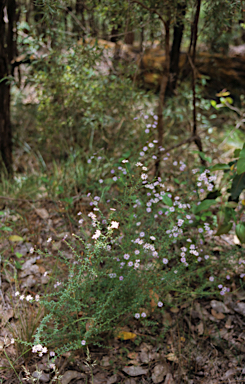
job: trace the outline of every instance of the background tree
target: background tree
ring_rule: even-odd
[[[13,170],[12,165],[12,135],[10,113],[10,86],[8,77],[11,73],[11,62],[16,52],[15,37],[14,29],[16,26],[16,5],[15,0],[3,0],[0,4],[0,143],[1,165],[1,169],[5,168],[8,174],[12,175]]]

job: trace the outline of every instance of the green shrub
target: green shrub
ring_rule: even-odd
[[[66,260],[66,252],[60,255],[67,265],[68,273],[58,281],[54,279],[54,292],[41,298],[40,303],[44,306],[46,314],[42,320],[35,336],[35,345],[44,345],[55,350],[58,355],[70,350],[78,349],[87,344],[105,345],[105,336],[110,334],[117,336],[123,325],[130,324],[132,328],[137,320],[146,326],[157,324],[158,312],[163,312],[168,308],[191,302],[194,298],[209,297],[218,294],[224,295],[230,289],[222,284],[232,275],[239,264],[239,252],[230,258],[228,256],[229,252],[216,256],[212,251],[205,255],[205,236],[212,231],[208,223],[198,227],[194,221],[193,208],[197,201],[191,201],[187,195],[184,199],[169,193],[167,187],[159,180],[148,181],[147,168],[140,163],[133,165],[124,160],[117,181],[118,196],[110,202],[102,192],[102,198],[96,196],[90,201],[94,209],[86,216],[79,215],[80,231],[70,239],[63,239],[72,250],[74,258]],[[48,248],[46,254],[49,258]]]
[[[135,133],[135,127],[133,123],[137,102],[143,99],[142,93],[134,89],[133,83],[130,78],[122,77],[110,71],[107,62],[102,56],[103,50],[96,45],[74,45],[71,49],[60,51],[52,50],[44,61],[37,63],[33,78],[38,95],[39,104],[37,116],[39,123],[39,133],[42,143],[52,148],[52,153],[58,153],[57,158],[76,154],[81,149],[79,156],[86,160],[88,155],[102,148],[106,150],[108,154],[113,154],[117,149],[123,151],[130,146],[130,142]],[[120,142],[120,149],[116,148]],[[112,59],[107,57],[107,61]]]

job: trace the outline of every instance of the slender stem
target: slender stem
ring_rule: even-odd
[[[193,64],[195,64],[196,48],[197,41],[198,37],[198,26],[199,18],[200,14],[201,0],[197,0],[197,3],[195,16],[193,30],[193,45],[192,58]]]
[[[19,377],[13,365],[6,352],[4,348],[4,353],[11,367],[15,373],[19,381]],[[22,381],[19,382],[22,383]]]

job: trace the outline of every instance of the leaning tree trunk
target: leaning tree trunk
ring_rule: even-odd
[[[15,0],[2,0],[0,3],[0,157],[1,155],[0,164],[0,170],[6,170],[9,176],[11,176],[13,171],[12,162],[12,134],[10,116],[10,86],[7,77],[10,73],[10,65],[13,58],[15,47],[13,33],[15,22],[15,17],[16,5]]]

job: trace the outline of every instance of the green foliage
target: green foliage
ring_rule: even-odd
[[[228,51],[229,45],[232,35],[232,26],[234,22],[238,22],[240,7],[240,2],[237,0],[233,1],[219,0],[207,0],[203,5],[201,19],[205,33],[201,36],[212,52],[220,52],[225,53]]]
[[[112,154],[116,146],[110,147],[111,143],[120,142],[120,151],[125,151],[132,137],[133,132],[132,127],[133,114],[132,105],[136,105],[141,96],[139,92],[135,92],[131,80],[126,78],[121,78],[109,72],[109,68],[102,58],[102,50],[95,41],[95,45],[77,45],[64,52],[51,51],[44,64],[35,71],[34,82],[38,93],[39,105],[38,109],[39,133],[39,140],[45,145],[52,143],[53,151],[58,153],[62,156],[69,153],[76,157],[77,150],[82,149],[79,155],[85,160],[89,152],[106,148]]]
[[[230,193],[232,199],[239,198],[244,188],[244,151],[237,152],[233,164],[217,164],[208,169],[196,169],[190,172],[184,160],[169,163],[169,153],[162,161],[164,186],[162,179],[154,180],[153,171],[157,150],[154,130],[157,126],[157,116],[144,116],[144,97],[135,88],[130,76],[121,76],[110,63],[114,58],[114,52],[104,51],[98,41],[84,38],[82,43],[63,46],[58,45],[64,36],[61,32],[57,38],[52,40],[52,47],[41,60],[35,59],[31,80],[37,92],[38,143],[47,152],[51,148],[52,172],[46,167],[47,153],[43,162],[43,174],[38,181],[50,195],[58,196],[71,206],[76,199],[70,196],[74,185],[79,199],[84,191],[90,191],[95,197],[90,201],[93,209],[88,218],[85,214],[79,217],[79,229],[73,237],[64,241],[73,254],[68,260],[66,252],[59,253],[59,261],[65,264],[65,271],[59,270],[60,274],[52,276],[54,286],[50,293],[42,296],[40,304],[46,310],[35,335],[35,345],[41,344],[56,350],[57,355],[83,347],[87,344],[106,345],[105,337],[117,337],[123,324],[150,326],[157,332],[158,313],[198,298],[224,294],[229,289],[223,286],[220,292],[217,284],[224,283],[227,272],[233,273],[238,264],[239,252],[230,260],[228,251],[217,258],[212,250],[204,255],[208,246],[204,236],[213,236],[216,223],[216,236],[229,232],[235,221],[237,237],[244,242],[244,224],[239,221],[244,209],[228,199]],[[126,1],[115,2],[105,0],[96,5],[97,17],[103,20],[109,15],[108,30],[135,27],[150,20],[151,24],[147,31],[148,36],[153,30],[161,36],[163,26],[157,15],[143,8],[138,3],[133,5]],[[167,143],[180,138],[179,126],[185,133],[192,109],[192,94],[184,89],[183,94],[167,101],[164,113]],[[155,8],[165,19],[171,14],[172,20],[177,21],[176,6],[178,1],[166,2],[145,1],[145,6]],[[197,122],[204,128],[210,125],[206,115],[210,108],[210,102],[202,98],[197,91]],[[49,14],[52,21],[57,9],[59,19],[63,11],[56,1],[39,1],[39,5],[45,20]],[[211,105],[216,109],[233,107],[231,98],[222,93],[219,104],[212,100]],[[25,349],[33,344],[33,334],[38,326],[36,321],[28,334],[21,335]],[[214,16],[219,2],[225,7],[224,16],[234,11],[227,3],[215,1],[211,10]],[[140,155],[140,159],[144,164],[134,165],[138,157],[137,151],[142,142],[142,136],[147,142]],[[216,179],[211,172],[224,171],[224,178],[215,190]],[[20,194],[27,183],[25,177],[20,177],[16,181]],[[192,150],[191,155],[198,156],[212,163],[212,158],[201,152]],[[30,51],[38,48],[28,39],[25,44]],[[145,122],[140,121],[133,120],[143,114]],[[50,257],[51,250],[47,249],[45,256]]]
[[[227,164],[218,164],[210,167],[211,172],[216,172],[223,171],[223,177],[218,185],[216,185],[216,191],[218,192],[217,199],[213,200],[208,198],[200,203],[194,211],[195,214],[202,212],[208,209],[212,206],[219,210],[216,214],[216,219],[218,226],[216,233],[217,236],[228,233],[232,228],[234,222],[236,225],[236,233],[241,243],[244,243],[244,234],[243,223],[239,222],[242,217],[244,210],[244,198],[242,198],[239,204],[239,199],[245,188],[245,172],[243,171],[244,161],[244,152],[245,144],[242,150],[234,150],[234,156],[239,158]],[[214,176],[214,180],[216,180],[216,176]]]
[[[189,215],[193,209],[188,196],[186,200],[175,199],[166,190],[166,186],[159,181],[144,182],[145,174],[141,171],[142,164],[135,165],[124,161],[127,172],[121,174],[116,183],[119,191],[116,198],[106,204],[107,196],[101,197],[95,196],[91,201],[94,209],[88,216],[80,215],[80,231],[70,239],[63,239],[73,253],[73,259],[66,259],[66,253],[60,254],[68,269],[67,275],[58,280],[53,276],[54,287],[53,292],[40,298],[40,303],[44,306],[46,314],[43,318],[35,336],[35,345],[41,344],[54,349],[58,355],[70,350],[78,349],[87,344],[105,345],[105,336],[117,336],[122,326],[139,320],[143,324],[153,324],[162,308],[175,307],[198,297],[213,295],[217,292],[217,284],[222,282],[228,270],[233,270],[227,255],[220,255],[219,260],[212,254],[203,256],[200,249],[203,239],[203,230],[191,225]],[[50,257],[48,248],[45,256]],[[210,231],[206,224],[205,230]]]
[[[205,200],[201,202],[198,206],[194,207],[194,213],[197,214],[201,212],[202,211],[208,210],[210,207],[216,204],[216,200],[210,199],[206,200]]]
[[[240,175],[244,173],[245,173],[245,143],[242,150],[241,150],[239,154],[239,158],[237,162],[237,174]]]

